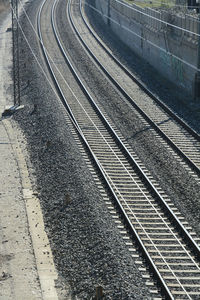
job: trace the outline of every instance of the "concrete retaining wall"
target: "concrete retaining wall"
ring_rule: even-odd
[[[198,20],[188,15],[183,18],[170,13],[157,11],[149,8],[144,9],[135,5],[128,5],[117,0],[94,0],[94,6],[98,11],[97,16],[101,17],[104,21],[117,36],[136,53],[147,61],[163,75],[190,94],[194,99],[195,95],[195,79],[197,71],[197,50],[198,36],[189,32],[180,30],[175,25],[198,34]],[[175,27],[170,26],[168,23],[174,24]],[[161,23],[159,20],[165,21]]]

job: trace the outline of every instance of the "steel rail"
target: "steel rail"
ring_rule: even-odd
[[[78,83],[81,84],[81,88],[88,99],[98,113],[107,128],[112,134],[112,135],[115,139],[120,147],[120,148],[124,150],[124,152],[129,159],[129,162],[133,165],[134,169],[136,167],[138,171],[138,174],[143,177],[143,179],[149,188],[157,197],[160,203],[166,210],[166,207],[168,212],[171,216],[171,217],[176,219],[175,225],[176,224],[180,229],[179,224],[183,229],[182,233],[185,237],[190,236],[191,240],[191,242],[195,244],[196,245],[194,248],[196,252],[197,249],[196,255],[198,252],[198,256],[200,259],[200,249],[198,245],[196,243],[191,237],[189,233],[185,229],[175,215],[161,195],[160,195],[158,191],[153,185],[148,178],[144,173],[140,167],[126,147],[122,142],[115,131],[113,129],[106,118],[104,117],[99,108],[95,102],[92,98],[87,89],[84,85],[78,74],[70,61],[69,57],[67,56],[62,44],[59,39],[55,26],[55,22],[53,22],[53,24],[57,41],[60,48],[67,63],[75,77]],[[70,13],[70,8],[68,4],[68,13]],[[71,2],[70,0],[69,3]]]
[[[81,84],[81,88],[90,102],[98,113],[104,123],[106,127],[115,139],[119,146],[121,150],[122,148],[124,152],[132,165],[138,172],[139,176],[143,176],[142,177],[145,183],[157,198],[160,204],[168,213],[174,221],[174,223],[180,230],[182,234],[188,242],[193,244],[193,249],[200,260],[200,248],[193,239],[175,215],[169,206],[159,192],[154,186],[140,167],[127,148],[120,139],[117,134],[104,116],[90,94],[87,89],[84,85],[78,74],[70,61],[69,57],[67,56],[65,51],[59,39],[57,32],[55,31],[57,41],[60,48],[66,61],[75,77],[78,83]],[[68,4],[68,12],[69,13],[70,13],[70,9]],[[69,4],[72,0],[69,0]]]
[[[127,93],[119,83],[115,80],[92,52],[82,38],[77,29],[70,15],[70,20],[74,30],[85,48],[100,68],[106,75],[109,79],[117,88],[126,99],[154,129],[171,147],[191,168],[193,170],[200,176],[200,168],[185,154],[183,152],[159,127],[133,100]],[[125,66],[122,65],[117,59],[101,42],[94,34],[86,22],[82,14],[81,5],[80,1],[80,11],[84,22],[91,33],[97,41],[106,52],[123,70],[142,90],[149,96],[167,113],[180,125],[189,133],[200,142],[200,135],[196,132],[194,130],[175,114],[163,103],[148,89],[130,73]]]
[[[173,299],[173,297],[165,283],[160,275],[160,274],[150,256],[146,250],[140,238],[137,233],[137,232],[131,223],[128,217],[128,216],[119,200],[108,180],[104,171],[93,152],[83,134],[75,119],[73,114],[70,108],[67,103],[67,100],[66,100],[58,83],[51,67],[49,63],[49,60],[46,52],[44,48],[43,47],[43,42],[42,44],[43,52],[48,63],[51,71],[51,74],[55,81],[57,89],[59,90],[59,94],[62,95],[62,99],[64,103],[64,104],[68,111],[71,119],[76,129],[80,135],[83,141],[98,169],[100,173],[103,177],[103,179],[107,186],[109,190],[109,191],[114,199],[117,206],[121,213],[124,217],[125,218],[127,227],[131,230],[131,234],[137,242],[137,244],[140,250],[148,263],[150,267],[151,272],[156,276],[157,280],[160,284],[161,289],[163,293],[167,298],[168,299]],[[55,7],[56,0],[53,7],[52,12],[52,19],[53,17],[53,11]],[[42,41],[41,33],[40,29],[40,38]],[[47,2],[45,0],[43,3]],[[41,15],[41,10],[40,13]]]
[[[47,0],[44,0],[39,10],[37,20],[38,32],[40,39],[40,44],[49,70],[52,78],[54,82],[59,95],[64,106],[66,108],[73,125],[80,136],[84,144],[97,168],[102,176],[103,180],[107,186],[109,191],[117,206],[117,207],[125,219],[126,220],[126,224],[138,246],[144,257],[148,263],[151,271],[155,276],[160,284],[161,290],[167,299],[173,299],[173,297],[165,283],[159,273],[155,265],[147,251],[144,246],[137,232],[131,223],[126,212],[123,207],[109,182],[103,169],[98,160],[93,152],[77,122],[69,106],[60,86],[57,80],[49,61],[48,55],[43,43],[42,38],[40,23],[41,15],[42,10],[44,5]],[[55,5],[57,1],[55,0],[52,10],[52,17],[53,19]]]
[[[41,11],[46,0],[45,0],[42,5],[38,15],[38,30],[41,41],[41,46],[52,77],[56,85],[57,90],[65,107],[66,107],[72,121],[77,131],[80,135],[85,145],[89,151],[91,156],[96,164],[106,183],[112,195],[115,199],[118,206],[123,215],[127,218],[128,217],[111,186],[106,177],[104,171],[98,161],[87,142],[79,126],[76,121],[74,116],[64,96],[55,76],[52,68],[49,61],[48,56],[43,44],[40,26]],[[164,289],[165,283],[157,270],[156,265],[154,269],[154,264],[151,258],[147,252],[140,238],[137,233],[128,219],[127,225],[131,230],[134,237],[138,239],[139,246],[147,260],[152,267],[152,271],[161,285],[163,293],[165,294],[168,299],[174,299],[167,287]],[[134,164],[134,167],[138,168],[140,175],[142,174],[145,175],[137,164],[131,156],[131,155],[126,148],[127,154]],[[115,133],[113,129],[109,128],[109,124],[105,118],[103,118],[104,123],[106,123],[106,128],[107,126],[112,133],[114,137]],[[56,3],[55,1],[52,10],[52,27],[54,24],[54,11]],[[91,102],[90,96],[87,90],[83,86],[82,89],[87,97]],[[149,183],[153,192],[158,193],[149,181],[147,177],[145,176],[146,179]],[[121,144],[119,137],[117,137],[117,141],[120,146],[125,150],[125,146]],[[96,111],[100,111],[99,110],[95,103],[92,103]],[[64,51],[60,43],[60,49]],[[65,54],[64,56],[66,60],[67,59]],[[101,118],[103,117],[101,114]],[[59,38],[58,41],[59,43]],[[179,220],[178,221],[180,224]]]
[[[82,0],[78,0],[80,1],[80,8],[81,16],[86,26],[93,36],[98,43],[104,50],[115,62],[141,89],[149,96],[161,107],[172,117],[180,124],[194,137],[199,141],[200,141],[200,135],[186,123],[183,119],[179,117],[166,105],[160,100],[158,98],[153,92],[149,89],[139,80],[116,58],[117,57],[113,55],[109,49],[105,47],[98,36],[93,32],[91,28],[86,21],[83,15],[82,10]]]

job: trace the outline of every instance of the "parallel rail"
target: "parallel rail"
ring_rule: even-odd
[[[171,299],[184,295],[185,299],[190,299],[197,294],[200,295],[200,270],[199,266],[200,250],[194,239],[191,235],[184,227],[171,209],[169,204],[161,195],[137,163],[137,159],[125,146],[107,119],[102,113],[82,82],[70,61],[61,42],[57,31],[55,19],[55,12],[57,0],[53,3],[51,17],[52,29],[62,54],[58,57],[61,62],[61,56],[67,64],[74,75],[76,80],[79,84],[84,95],[77,99],[69,97],[67,101],[62,88],[59,83],[56,77],[52,60],[49,57],[48,52],[44,45],[42,31],[40,24],[41,18],[42,10],[47,0],[45,0],[40,9],[38,15],[38,30],[41,42],[41,46],[52,77],[62,101],[67,110],[74,125],[103,178],[119,210],[144,256],[151,270],[158,282],[163,294],[166,298]],[[193,254],[188,247],[193,248]]]
[[[200,176],[200,135],[195,131],[178,116],[172,111],[161,101],[130,72],[104,45],[89,25],[83,15],[82,10],[82,0],[80,0],[80,12],[83,22],[83,26],[85,25],[89,32],[108,55],[120,68],[128,76],[124,79],[125,81],[127,77],[136,83],[154,102],[154,103],[150,112],[148,105],[145,101],[134,99],[130,94],[110,72],[99,60],[94,54],[82,37],[71,16],[70,19],[71,23],[75,31],[81,42],[90,55],[109,79],[118,89],[121,93],[128,101],[155,130],[168,144],[190,167],[194,171]]]

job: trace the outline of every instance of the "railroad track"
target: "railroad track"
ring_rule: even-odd
[[[80,6],[76,5],[74,9],[76,13],[76,18],[73,18],[73,14],[70,15],[70,20],[73,28],[83,45],[94,60],[109,79],[119,90],[122,94],[129,102],[155,130],[159,135],[190,167],[199,176],[195,177],[199,180],[200,170],[200,136],[179,117],[164,104],[149,90],[126,68],[121,63],[103,43],[92,29],[83,13],[82,4],[82,0],[80,0]],[[133,89],[134,82],[135,84],[146,93],[141,97],[135,94],[135,88]],[[83,2],[87,4],[87,0]],[[151,97],[146,97],[145,94],[149,96]],[[90,4],[89,7],[93,8]]]
[[[198,244],[198,239],[186,223],[168,198],[161,190],[132,150],[123,142],[123,138],[106,115],[101,112],[98,106],[79,77],[66,52],[60,39],[56,24],[56,6],[58,1],[48,1],[44,0],[38,14],[38,30],[43,51],[50,72],[62,101],[68,112],[74,126],[90,156],[103,179],[121,216],[129,230],[130,235],[136,240],[146,262],[154,275],[163,296],[169,299],[198,299],[200,292],[200,269],[199,265],[200,251]],[[51,21],[47,16],[48,6],[52,6]],[[70,2],[68,2],[68,14],[70,14]]]

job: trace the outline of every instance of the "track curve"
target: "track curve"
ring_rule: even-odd
[[[122,141],[123,137],[117,134],[114,127],[102,113],[82,82],[69,59],[61,42],[56,27],[55,13],[57,1],[51,3],[52,7],[51,22],[52,20],[52,32],[42,32],[42,19],[41,17],[46,1],[44,1],[38,15],[38,30],[44,55],[59,94],[62,98],[63,103],[67,109],[74,125],[104,179],[129,229],[132,230],[131,235],[136,238],[145,258],[150,265],[151,270],[156,277],[163,294],[168,298],[173,299],[178,299],[178,297],[186,297],[182,299],[194,299],[200,292],[200,283],[199,279],[200,275],[199,260],[200,250],[194,239],[181,223],[169,206],[170,200],[165,200],[156,187],[156,183],[145,174],[137,162],[137,157],[129,151]],[[63,70],[67,65],[70,84],[66,82]],[[197,261],[189,248],[190,245],[198,258]],[[73,73],[72,77],[69,73],[69,71]],[[53,42],[49,43],[49,38]],[[74,81],[73,76],[77,77]],[[57,68],[62,65],[61,69]],[[179,233],[181,230],[182,236]]]
[[[176,153],[181,156],[198,175],[200,175],[200,135],[188,125],[164,104],[148,89],[127,70],[121,63],[101,41],[89,25],[84,16],[82,10],[82,1],[80,1],[79,9],[80,13],[80,17],[73,20],[73,16],[70,17],[71,22],[74,29],[79,38],[86,49],[105,74],[119,90],[122,94],[129,102],[156,131],[172,148]],[[144,94],[144,99],[138,98],[133,95],[131,91],[131,83],[135,82],[150,98],[146,99]],[[98,56],[99,44],[105,53],[107,53],[106,58],[101,55]],[[112,60],[119,68],[113,67],[108,68],[108,59]],[[89,34],[95,39],[96,43],[92,42],[92,39],[88,38]],[[119,70],[122,70],[121,76],[119,76],[120,72]],[[147,101],[152,101],[148,105]],[[123,78],[122,82],[119,78]]]

